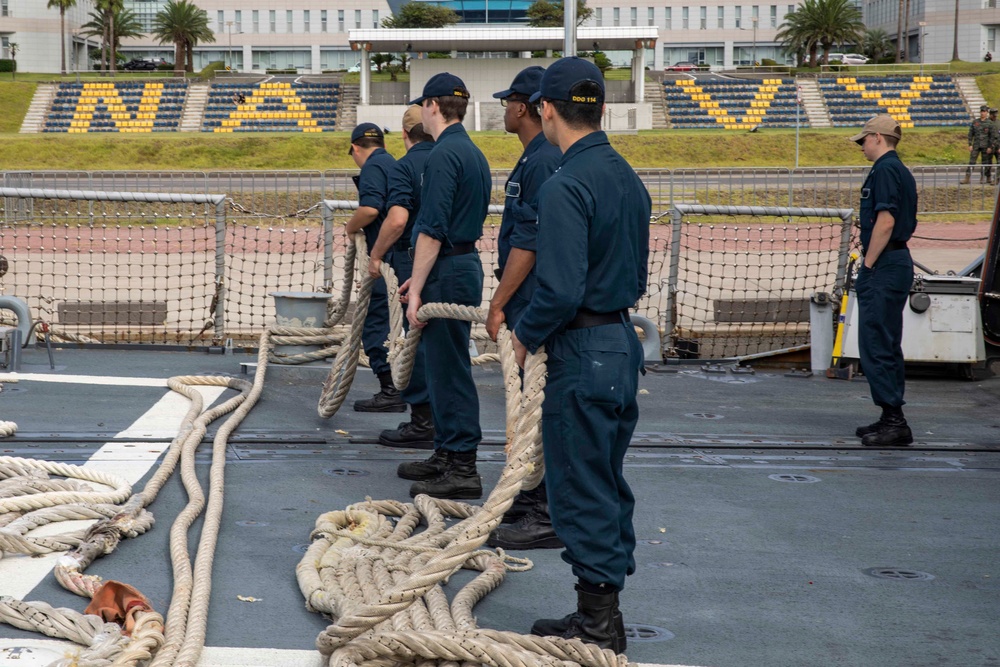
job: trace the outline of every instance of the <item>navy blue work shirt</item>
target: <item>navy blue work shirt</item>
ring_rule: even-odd
[[[427,159],[424,171],[420,210],[412,231],[411,242],[415,246],[419,234],[423,233],[441,242],[443,248],[449,248],[456,244],[474,242],[481,238],[483,223],[487,215],[492,183],[488,163],[481,151],[475,146],[461,122],[446,127],[438,137]]]
[[[498,240],[498,263],[501,270],[505,267],[512,247],[537,253],[538,216],[537,211],[538,194],[541,186],[555,171],[562,159],[562,154],[558,147],[548,142],[540,131],[528,144],[506,182],[504,208]],[[529,300],[536,285],[533,268],[518,289],[518,294]]]
[[[538,286],[527,309],[515,328],[518,339],[532,352],[565,327],[581,309],[595,313],[607,313],[633,307],[647,287],[651,199],[644,185],[627,162],[611,147],[604,132],[596,131],[578,140],[566,152],[557,171],[541,187],[538,206],[539,232],[536,271]]]
[[[386,212],[394,206],[401,206],[410,213],[403,233],[397,243],[409,246],[416,215],[420,211],[422,179],[426,161],[435,144],[431,141],[425,141],[413,145],[404,156],[397,161],[389,175],[388,192],[386,207]]]
[[[907,242],[914,232],[917,224],[916,214],[918,198],[915,180],[912,174],[899,159],[896,151],[892,150],[883,155],[875,161],[862,187],[860,203],[860,238],[863,250],[866,255],[879,210],[885,210],[891,213],[895,221],[890,241]]]
[[[396,162],[394,157],[381,148],[377,148],[371,154],[362,167],[358,181],[359,199],[359,205],[370,207],[377,210],[378,214],[375,220],[363,229],[369,253],[372,249],[378,237],[381,225],[385,218],[389,207],[386,205],[389,180],[389,174]]]

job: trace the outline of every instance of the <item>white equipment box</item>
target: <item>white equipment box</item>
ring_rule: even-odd
[[[968,277],[929,275],[917,277],[904,310],[902,347],[905,361],[914,362],[944,363],[973,365],[986,359],[979,304],[977,298],[980,280]],[[843,357],[860,358],[858,340],[858,307],[856,294],[852,287],[848,299],[849,303],[844,332]]]

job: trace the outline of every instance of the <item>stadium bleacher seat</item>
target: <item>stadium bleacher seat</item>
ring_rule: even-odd
[[[42,128],[42,132],[58,132],[77,133],[100,132],[140,133],[155,131],[177,131],[187,91],[187,83],[182,81],[149,82],[141,81],[119,81],[112,82],[61,83],[58,89]]]
[[[796,88],[794,81],[778,78],[766,78],[762,80],[744,80],[740,79],[701,81],[690,79],[680,79],[664,84],[667,112],[674,128],[742,130],[754,129],[759,126],[776,127],[796,127]],[[800,113],[798,119],[799,127],[809,127],[807,115]]]
[[[296,132],[313,133],[333,130],[336,124],[339,95],[339,83],[265,82],[257,85],[250,85],[235,83],[216,83],[211,87],[203,116],[202,131],[222,133],[239,132]],[[243,103],[234,103],[233,96],[242,94],[245,99]]]

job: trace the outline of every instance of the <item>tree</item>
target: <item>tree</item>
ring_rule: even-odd
[[[65,22],[65,14],[66,10],[76,5],[76,0],[48,0],[47,9],[58,8],[60,15],[60,30],[61,52],[61,73],[66,75],[66,52],[65,47],[66,43]]]
[[[122,38],[143,36],[142,27],[132,11],[124,9],[121,4],[122,0],[100,0],[95,3],[96,9],[89,14],[91,20],[82,26],[82,34],[101,38],[101,57],[102,71],[110,70],[113,74],[116,70],[117,52]]]
[[[564,23],[564,4],[555,0],[537,0],[527,9],[528,25],[534,27],[562,27]],[[593,15],[594,11],[586,6],[586,0],[577,0],[577,26],[581,25]]]
[[[786,52],[800,54],[808,53],[810,57],[810,66],[817,66],[817,51],[821,46],[824,51],[824,63],[827,63],[829,51],[834,44],[857,44],[861,43],[865,28],[860,10],[853,4],[852,0],[804,0],[798,9],[787,15],[775,37],[784,47]]]
[[[215,34],[209,27],[209,21],[207,12],[188,0],[170,0],[154,17],[152,35],[158,39],[160,44],[173,43],[175,52],[174,61],[175,71],[193,72],[193,48],[198,42],[215,43]]]
[[[892,54],[893,49],[890,37],[883,29],[872,29],[866,31],[862,41],[862,52],[876,62],[880,61]]]
[[[392,54],[382,53],[376,53],[371,58],[372,63],[374,63],[376,67],[376,71],[380,73],[383,71],[383,67],[391,64],[396,59]]]
[[[386,28],[439,28],[458,23],[460,19],[457,13],[452,9],[423,2],[408,2],[402,5],[398,14],[383,19],[382,26]]]

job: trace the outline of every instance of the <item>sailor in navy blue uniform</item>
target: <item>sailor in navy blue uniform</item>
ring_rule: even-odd
[[[359,193],[359,206],[346,225],[347,234],[352,234],[363,230],[368,252],[372,250],[387,211],[386,200],[388,189],[388,175],[396,161],[384,148],[384,138],[382,130],[374,123],[361,123],[352,131],[349,153],[362,172],[355,178]],[[372,370],[379,380],[380,390],[372,398],[358,401],[354,405],[354,410],[362,412],[403,412],[407,408],[392,381],[386,344],[389,332],[389,316],[385,281],[381,277],[372,284],[371,298],[362,333],[362,342]]]
[[[495,341],[501,322],[512,329],[527,306],[537,284],[534,271],[538,225],[537,205],[539,189],[555,170],[562,158],[559,148],[548,142],[542,131],[541,120],[535,105],[528,102],[531,95],[538,92],[544,68],[533,65],[516,74],[509,88],[494,94],[505,108],[504,121],[506,131],[517,135],[523,147],[523,152],[505,184],[505,202],[498,240],[498,267],[495,272],[499,283],[490,302],[486,329],[491,338]],[[498,528],[488,540],[489,546],[511,549],[559,548],[564,546],[557,536],[550,520],[545,482],[543,481],[534,489],[521,492],[503,518],[505,525]]]
[[[478,306],[482,303],[483,270],[475,242],[481,237],[492,185],[488,163],[462,126],[470,95],[461,79],[449,73],[439,73],[426,82],[422,96],[412,103],[421,105],[424,129],[436,140],[425,164],[420,207],[411,238],[414,255],[412,278],[400,289],[408,297],[407,316],[412,327],[424,328],[421,341],[424,351],[428,395],[435,427],[434,452],[426,461],[400,464],[397,475],[414,481],[410,495],[425,494],[440,498],[471,499],[482,497],[482,483],[476,467],[477,448],[481,438],[478,396],[472,375],[469,348],[471,324],[451,319],[433,319],[426,323],[417,321],[417,311],[423,303],[439,302]]]
[[[413,264],[411,240],[413,226],[420,208],[421,185],[425,163],[434,145],[432,137],[424,131],[420,106],[410,105],[404,114],[402,121],[402,134],[407,153],[397,161],[389,176],[388,198],[387,203],[388,211],[377,241],[371,253],[369,272],[373,277],[379,277],[383,258],[391,266],[400,285],[411,278]],[[434,449],[434,429],[425,376],[423,346],[418,346],[409,384],[400,392],[403,399],[410,407],[411,421],[401,423],[397,428],[382,431],[378,442],[384,446],[424,449]],[[409,330],[409,322],[404,318],[403,328]]]
[[[903,314],[913,282],[913,262],[906,243],[915,231],[918,196],[914,177],[900,160],[895,150],[902,133],[898,122],[887,114],[879,114],[868,121],[860,133],[850,138],[860,145],[866,158],[874,163],[862,187],[860,203],[860,238],[865,257],[855,282],[859,316],[859,345],[862,369],[868,381],[873,401],[882,409],[881,418],[870,425],[858,427],[856,433],[863,445],[880,447],[907,446],[913,442],[912,433],[903,414],[905,377],[904,359],[902,349]]]
[[[532,626],[532,634],[575,637],[621,653],[625,648],[624,623],[617,601],[627,576],[635,572],[633,520],[634,496],[623,474],[623,460],[638,418],[637,385],[644,358],[628,313],[646,289],[651,201],[647,190],[628,163],[610,146],[607,136],[600,129],[605,97],[604,78],[594,64],[576,57],[562,58],[545,70],[540,91],[530,99],[539,103],[544,134],[564,155],[557,172],[542,185],[538,204],[537,285],[528,307],[514,328],[514,347],[520,361],[543,345],[548,356],[548,376],[543,407],[543,440],[550,513],[555,530],[567,549],[562,553],[577,579],[577,611],[561,619],[541,619]]]

